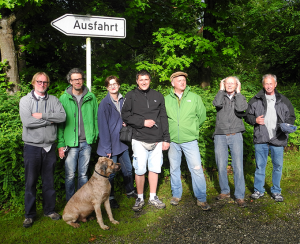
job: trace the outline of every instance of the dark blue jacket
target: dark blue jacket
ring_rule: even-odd
[[[111,100],[109,92],[106,97],[103,99],[99,105],[98,112],[98,121],[99,137],[99,141],[97,151],[98,156],[107,156],[107,154],[111,153],[111,156],[116,156],[128,149],[128,146],[120,141],[119,137],[119,133],[122,127],[123,122],[120,114],[115,106]],[[123,97],[120,100],[120,106],[122,109],[123,101]]]

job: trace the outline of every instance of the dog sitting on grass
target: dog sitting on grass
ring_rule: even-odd
[[[101,205],[103,202],[110,221],[114,224],[120,224],[113,217],[110,206],[109,199],[111,188],[108,178],[111,173],[114,173],[120,170],[120,164],[114,163],[111,159],[103,157],[99,157],[97,164],[95,166],[95,170],[90,180],[77,191],[68,202],[65,207],[62,218],[68,224],[76,228],[80,227],[79,221],[83,222],[87,222],[87,218],[94,210],[96,214],[97,221],[102,229],[106,230],[110,228],[104,224],[101,212]]]

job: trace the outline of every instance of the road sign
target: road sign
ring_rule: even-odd
[[[126,20],[123,18],[108,17],[98,16],[80,15],[72,14],[66,14],[52,21],[51,25],[58,30],[66,35],[71,36],[99,37],[110,38],[126,38]]]

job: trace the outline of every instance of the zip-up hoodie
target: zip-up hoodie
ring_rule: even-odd
[[[288,134],[283,132],[280,127],[280,123],[285,123],[294,124],[296,118],[295,116],[294,109],[290,101],[285,96],[281,94],[275,89],[275,98],[276,96],[275,108],[277,116],[276,134],[273,138],[269,138],[269,134],[266,126],[262,125],[256,124],[256,118],[262,115],[266,116],[267,108],[267,103],[265,95],[265,89],[261,89],[249,102],[249,106],[247,110],[247,115],[244,120],[249,124],[254,126],[254,144],[269,143],[276,146],[286,146],[288,139]]]
[[[72,147],[77,147],[79,143],[79,132],[78,134],[79,126],[79,111],[77,102],[76,98],[72,96],[72,86],[69,86],[65,91],[63,95],[59,98],[66,112],[66,119],[65,123],[60,124],[58,128],[58,148],[67,146]],[[83,97],[81,100],[82,104],[81,105],[82,120],[80,124],[83,125],[85,134],[86,141],[88,144],[92,144],[96,142],[98,135],[97,112],[98,105],[96,98],[94,94],[88,91],[88,88],[84,86],[84,90]]]
[[[34,90],[33,90],[25,96],[21,98],[19,105],[19,111],[23,127],[22,139],[25,144],[31,145],[39,147],[47,147],[51,145],[56,141],[57,137],[57,123],[64,122],[66,118],[66,114],[64,109],[57,97],[51,95],[45,94],[45,98],[41,99],[36,98],[34,94]],[[37,119],[32,116],[33,113],[42,113],[42,119]]]
[[[165,97],[166,105],[166,109],[168,118],[169,126],[169,130],[171,138],[171,141],[179,144],[199,139],[199,129],[200,127],[206,119],[206,109],[204,105],[200,96],[196,94],[191,92],[189,87],[187,86],[185,90],[179,103],[178,97],[174,93],[174,88],[172,87],[170,91],[170,94]]]
[[[168,129],[168,121],[165,106],[165,102],[164,98],[162,94],[156,91],[149,88],[146,91],[136,88],[126,94],[125,99],[122,110],[122,118],[125,123],[133,127],[133,133],[132,138],[141,141],[149,143],[162,142],[170,142],[170,137]],[[156,126],[149,128],[144,126],[144,121],[148,119],[152,119],[156,122]]]
[[[121,116],[116,107],[113,103],[111,99],[109,92],[107,95],[101,102],[98,109],[98,117],[99,141],[97,151],[98,156],[107,156],[107,154],[111,154],[113,156],[119,155],[123,152],[128,149],[128,146],[120,141],[120,136],[119,134],[122,127],[123,122]],[[119,99],[121,109],[122,107],[124,98]]]
[[[225,91],[220,90],[215,97],[212,104],[216,107],[217,112],[216,125],[214,135],[221,135],[234,133],[241,132],[245,132],[245,127],[241,117],[237,117],[236,112],[239,113],[244,112],[248,107],[246,99],[241,93],[234,94],[230,100]]]

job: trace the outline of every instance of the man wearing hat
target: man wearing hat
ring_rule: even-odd
[[[273,199],[278,202],[282,202],[283,200],[281,193],[280,183],[282,174],[283,160],[283,148],[287,145],[288,137],[289,130],[285,131],[286,123],[293,125],[296,119],[293,106],[289,100],[275,89],[277,85],[277,79],[275,75],[271,74],[265,74],[262,79],[263,89],[261,90],[250,100],[247,112],[246,122],[254,126],[254,136],[256,167],[254,183],[254,192],[250,197],[254,199],[258,199],[264,196],[265,173],[269,150],[271,153],[272,163],[273,165],[271,194]]]
[[[199,132],[199,128],[206,118],[206,109],[202,101],[201,97],[194,93],[192,93],[186,83],[187,74],[183,72],[176,72],[171,75],[170,79],[172,87],[169,95],[165,97],[165,102],[169,125],[169,130],[171,141],[168,155],[170,163],[171,185],[172,194],[171,205],[178,205],[182,195],[181,170],[180,171],[182,151],[184,153],[192,178],[192,184],[194,193],[197,199],[197,205],[201,207],[204,210],[210,210],[211,208],[206,201],[206,184],[201,163],[201,159],[198,144]]]

